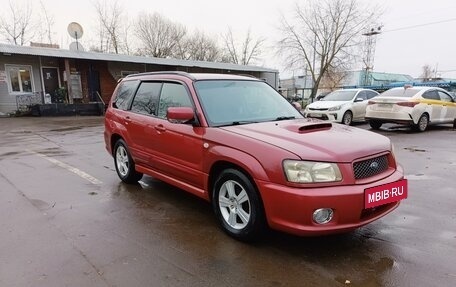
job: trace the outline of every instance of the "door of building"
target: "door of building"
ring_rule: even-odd
[[[45,94],[47,94],[51,95],[52,102],[57,102],[56,91],[60,86],[59,81],[58,68],[52,67],[43,67],[42,69],[44,86],[45,90]]]
[[[100,100],[98,95],[101,95],[100,83],[100,79],[99,72],[93,69],[93,67],[90,67],[89,72],[88,83],[89,89],[90,101],[95,102],[99,102]]]

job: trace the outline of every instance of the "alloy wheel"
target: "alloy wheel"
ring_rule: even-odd
[[[251,215],[251,209],[250,200],[248,195],[245,189],[237,182],[233,180],[229,180],[224,182],[220,189],[218,200],[220,211],[222,216],[224,220],[228,225],[234,229],[239,230],[245,228],[249,222]]]

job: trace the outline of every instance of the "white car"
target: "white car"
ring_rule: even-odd
[[[368,102],[368,100],[378,95],[378,92],[368,89],[340,89],[327,94],[324,98],[319,101],[307,105],[304,112],[304,117],[317,118],[342,123],[348,125],[355,121],[365,121],[365,113]]]
[[[429,124],[455,123],[456,115],[456,104],[454,99],[443,89],[435,87],[421,87],[403,86],[405,87],[394,88],[386,91],[369,101],[366,111],[366,118],[373,129],[379,129],[383,123],[394,123],[411,125],[414,130],[421,131],[425,131]]]

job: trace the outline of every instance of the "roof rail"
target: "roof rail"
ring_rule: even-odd
[[[167,74],[171,74],[180,75],[188,78],[192,80],[196,80],[192,75],[186,72],[180,71],[156,71],[154,72],[147,72],[132,74],[126,76],[126,78],[130,77],[146,75],[154,75]]]

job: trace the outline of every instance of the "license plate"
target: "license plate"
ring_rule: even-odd
[[[323,117],[322,116],[322,114],[318,113],[312,113],[311,112],[310,117],[319,118]]]
[[[384,110],[388,110],[392,109],[392,106],[394,105],[390,104],[380,103],[377,105],[378,109]]]
[[[387,184],[365,189],[365,208],[369,208],[389,203],[398,201],[407,198],[408,192],[408,188],[407,179],[402,179],[402,180]]]

